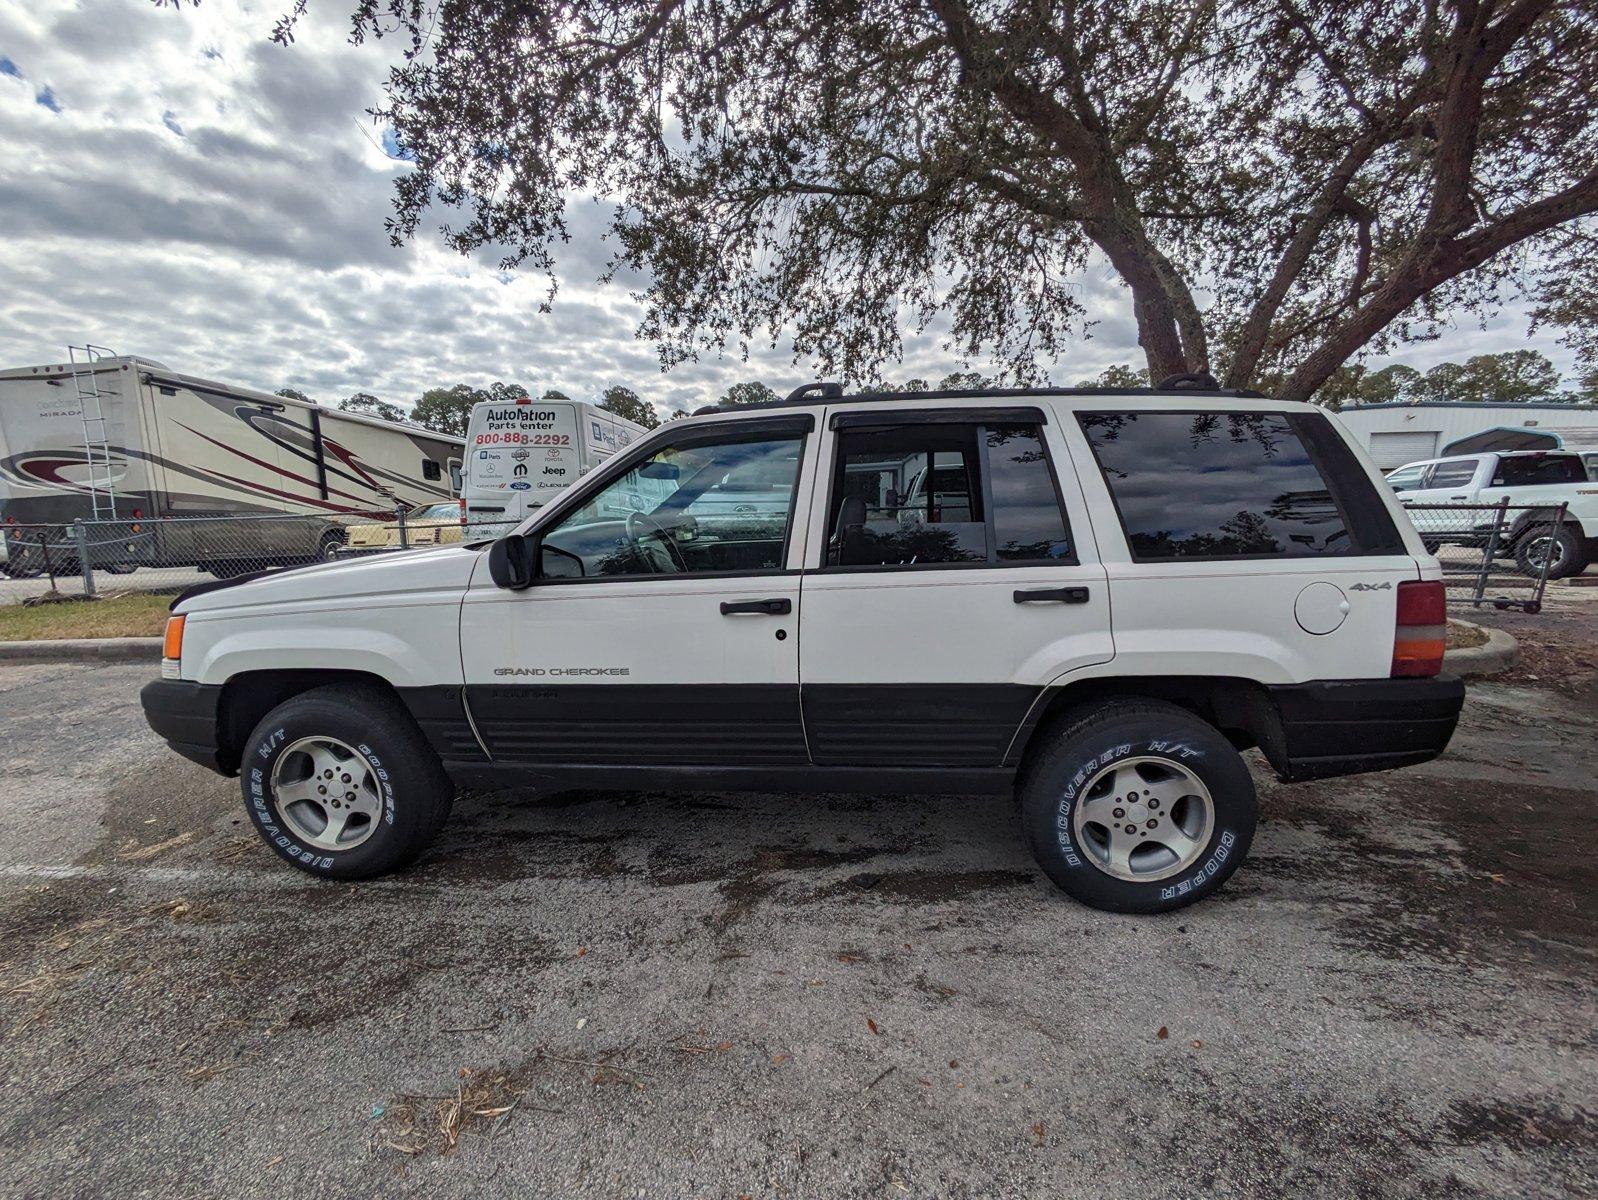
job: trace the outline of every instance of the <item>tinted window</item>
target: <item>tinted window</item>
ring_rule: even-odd
[[[541,569],[548,577],[748,572],[782,569],[803,437],[730,432],[719,439],[694,430],[677,443],[665,445],[609,483],[545,534]]]
[[[960,563],[1073,561],[1071,543],[1038,427],[1026,424],[917,424],[839,432],[827,562],[839,566],[916,566]]]
[[[996,558],[1003,561],[1032,561],[1068,559],[1072,553],[1065,521],[1039,430],[1036,426],[1007,425],[987,427],[984,431],[991,485]]]
[[[1352,553],[1354,549],[1345,522],[1312,458],[1284,413],[1155,413],[1079,413],[1079,420],[1112,493],[1135,559],[1303,556]]]
[[[1457,459],[1439,462],[1434,465],[1428,486],[1432,488],[1460,488],[1468,486],[1474,478],[1478,463],[1476,459]]]
[[[1525,486],[1587,482],[1586,472],[1580,458],[1574,455],[1549,455],[1508,458],[1500,458],[1492,482],[1492,486]]]

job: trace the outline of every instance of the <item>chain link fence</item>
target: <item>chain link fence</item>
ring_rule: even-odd
[[[1405,510],[1427,549],[1440,560],[1450,605],[1474,607],[1516,608],[1534,614],[1540,612],[1547,581],[1579,573],[1587,563],[1587,550],[1579,525],[1567,519],[1566,506],[1513,505],[1506,502],[1495,504],[1405,504]]]
[[[233,577],[266,569],[342,559],[349,556],[393,552],[498,536],[505,525],[462,526],[459,516],[436,516],[437,505],[427,509],[381,516],[271,515],[174,517],[154,519],[79,520],[64,524],[25,524],[9,521],[0,526],[0,604],[31,602],[47,597],[94,596],[131,591],[174,593],[210,579]]]
[[[489,539],[503,535],[514,525],[503,521],[464,525],[453,505],[395,512],[382,518],[314,515],[209,516],[86,521],[49,525],[7,523],[0,527],[0,604],[25,602],[48,596],[91,596],[123,591],[176,592],[209,579],[232,577],[265,569]],[[1586,565],[1589,547],[1563,507],[1498,504],[1410,504],[1405,509],[1427,548],[1441,561],[1450,604],[1540,611],[1547,580],[1577,573]]]

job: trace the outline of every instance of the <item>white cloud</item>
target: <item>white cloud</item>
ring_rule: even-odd
[[[536,273],[502,275],[492,253],[467,262],[428,236],[397,250],[384,232],[394,176],[407,169],[393,137],[365,114],[380,101],[391,46],[347,44],[347,5],[313,5],[290,48],[267,40],[279,8],[216,0],[174,10],[128,0],[85,0],[84,4],[12,4],[0,8],[0,141],[8,156],[0,196],[0,364],[59,361],[67,343],[87,340],[158,359],[184,371],[267,389],[293,385],[330,402],[360,389],[405,403],[431,385],[502,379],[584,395],[621,381],[668,409],[706,403],[735,381],[759,377],[780,389],[814,377],[786,348],[756,347],[751,363],[709,359],[660,374],[654,348],[635,339],[637,278],[600,286],[608,205],[574,201],[571,243],[559,248],[561,284],[551,313],[539,313],[548,282]],[[1139,356],[1125,292],[1097,268],[1079,280],[1080,298],[1098,322],[1050,374],[1065,383]],[[1483,335],[1472,327],[1402,357],[1419,365],[1444,357],[1525,345],[1524,322],[1506,316]],[[905,360],[889,377],[935,379],[960,365],[942,346],[943,323],[907,340]],[[1569,357],[1545,335],[1536,343],[1568,370]]]

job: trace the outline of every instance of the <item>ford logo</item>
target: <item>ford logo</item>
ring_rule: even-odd
[[[528,482],[523,480],[518,480],[510,484],[511,489],[516,490],[530,490],[532,485]]]

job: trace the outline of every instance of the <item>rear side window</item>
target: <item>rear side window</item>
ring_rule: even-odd
[[[1133,557],[1140,561],[1314,556],[1402,552],[1397,531],[1370,478],[1335,432],[1319,414],[1204,412],[1079,412],[1079,420],[1114,499]]]
[[[1574,455],[1552,455],[1509,458],[1500,458],[1491,483],[1496,487],[1578,483],[1587,481],[1586,472],[1580,458]]]
[[[1476,459],[1457,459],[1438,462],[1433,468],[1428,486],[1432,488],[1459,488],[1468,486],[1474,478],[1478,464]]]
[[[986,565],[1075,562],[1073,548],[1039,426],[1024,422],[915,422],[839,430],[831,508],[827,564],[834,567],[923,567],[956,564]]]

